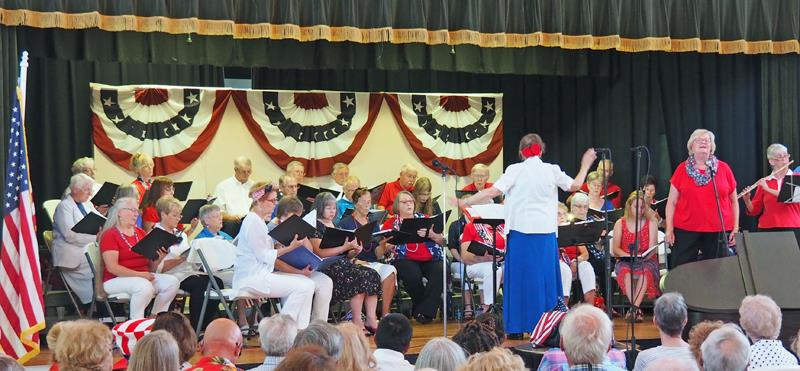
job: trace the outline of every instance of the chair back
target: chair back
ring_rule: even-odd
[[[105,297],[105,293],[102,284],[102,272],[104,271],[104,267],[98,243],[93,241],[85,246],[85,254],[91,271],[93,276],[95,297]]]
[[[52,230],[47,230],[43,232],[43,236],[45,244],[49,252],[52,254],[52,246],[54,239],[54,234]]]
[[[186,260],[192,263],[202,263],[207,271],[212,272],[216,272],[227,269],[232,268],[236,258],[234,245],[229,242],[222,239],[214,238],[197,238],[192,243],[192,250]]]
[[[61,200],[59,199],[51,199],[43,202],[43,208],[48,216],[51,223],[51,225],[54,221],[54,214],[57,207]]]

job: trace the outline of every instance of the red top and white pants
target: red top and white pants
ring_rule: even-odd
[[[577,275],[580,280],[583,293],[585,294],[596,289],[596,276],[593,266],[587,261],[578,262],[577,258],[580,254],[578,246],[567,246],[559,249],[561,258],[559,262],[562,283],[563,297],[570,297],[572,282],[574,279],[571,267],[571,263],[577,263]]]
[[[461,243],[476,241],[488,246],[492,246],[492,238],[496,239],[496,247],[499,252],[505,252],[506,241],[505,240],[504,225],[500,225],[492,236],[493,227],[483,224],[475,224],[471,222],[465,225],[461,238]],[[480,279],[479,285],[482,295],[482,304],[486,305],[490,305],[494,303],[494,299],[492,275],[492,261],[489,261],[466,265],[466,275],[471,279]],[[503,273],[503,266],[498,266],[495,277],[498,289],[502,281]],[[500,260],[500,255],[497,259]]]
[[[791,228],[800,228],[800,203],[790,203],[778,202],[776,196],[758,187],[755,194],[752,199],[752,210],[747,211],[747,214],[753,216],[760,216],[758,226],[759,229]],[[773,177],[769,177],[766,181],[766,185],[771,189],[778,191],[784,180]]]

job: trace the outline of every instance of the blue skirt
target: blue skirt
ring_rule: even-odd
[[[531,332],[544,312],[552,310],[563,293],[561,284],[556,233],[538,234],[528,234],[511,230],[507,237],[507,249],[504,267],[503,317],[507,333],[516,333]]]

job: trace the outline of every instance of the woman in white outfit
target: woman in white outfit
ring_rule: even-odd
[[[92,299],[93,275],[84,254],[85,245],[96,241],[96,233],[92,234],[75,233],[71,229],[89,213],[96,211],[89,199],[93,191],[94,180],[86,174],[80,173],[71,176],[68,196],[59,203],[54,214],[53,228],[54,238],[52,252],[53,264],[61,270],[67,284],[77,296],[81,303],[86,304],[90,303]]]
[[[308,327],[314,290],[314,282],[306,277],[283,275],[273,273],[277,258],[301,246],[305,240],[294,240],[289,246],[276,250],[273,239],[269,236],[266,221],[272,214],[277,201],[277,193],[270,182],[258,182],[252,187],[249,195],[253,201],[249,212],[243,219],[241,229],[237,237],[236,259],[234,266],[233,289],[237,296],[247,296],[281,298],[283,303],[281,313],[291,316],[298,324],[298,329]]]
[[[133,247],[145,236],[145,232],[136,226],[136,221],[139,214],[138,201],[132,198],[120,198],[109,211],[108,218],[103,230],[99,245],[104,265],[103,272],[103,288],[107,294],[125,293],[131,296],[130,303],[130,319],[144,318],[144,311],[151,299],[156,298],[150,314],[167,311],[179,288],[178,279],[171,275],[154,273],[155,265],[148,258],[133,251]]]

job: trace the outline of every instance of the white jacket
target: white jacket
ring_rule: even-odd
[[[96,235],[77,233],[70,230],[84,217],[73,198],[70,196],[58,203],[53,217],[54,221],[53,225],[54,239],[52,253],[54,266],[72,269],[76,268],[85,260],[84,249],[87,244],[96,241]],[[97,213],[93,206],[90,202],[86,202],[82,204],[87,213],[92,212]]]

